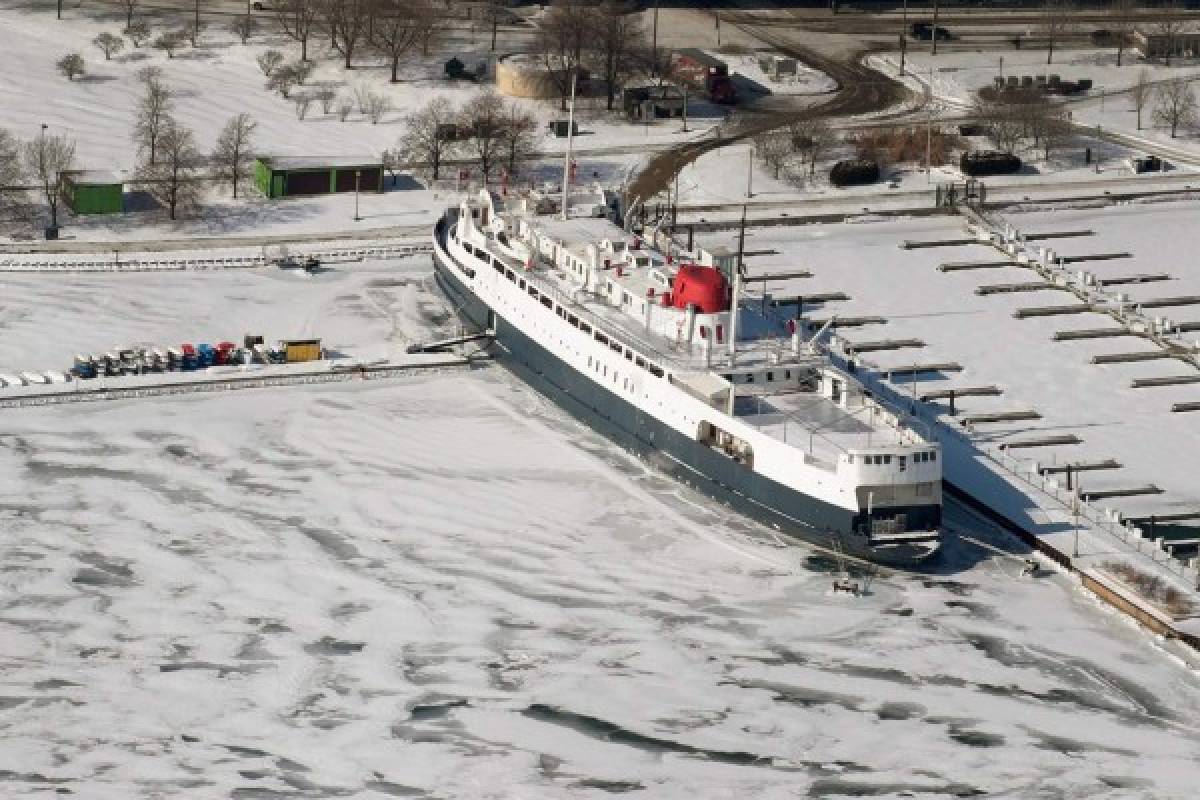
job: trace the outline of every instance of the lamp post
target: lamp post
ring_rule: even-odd
[[[361,170],[355,169],[355,210],[354,221],[360,221],[361,219],[359,211],[359,198],[360,186]]]
[[[753,197],[752,187],[753,165],[754,148],[752,144],[749,150],[749,157],[747,179],[747,186],[746,195],[748,199]]]

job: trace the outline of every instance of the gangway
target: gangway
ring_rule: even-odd
[[[495,332],[491,330],[481,332],[471,333],[431,342],[414,344],[407,347],[406,352],[410,354],[420,353],[443,352],[452,346],[477,341],[494,339]]]

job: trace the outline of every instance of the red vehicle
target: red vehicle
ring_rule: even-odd
[[[215,352],[215,363],[219,365],[228,364],[232,362],[237,351],[237,345],[232,342],[224,341],[217,344]]]
[[[696,48],[684,48],[671,53],[671,70],[676,79],[696,88],[705,91],[711,101],[722,104],[732,104],[737,102],[737,92],[726,63]]]

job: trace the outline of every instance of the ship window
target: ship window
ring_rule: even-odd
[[[662,378],[664,375],[663,369],[652,364],[648,366],[650,373],[656,377]]]
[[[635,363],[637,367],[645,368],[646,364],[644,360],[639,356],[635,358]]]
[[[503,266],[498,260],[494,260],[493,265],[496,271],[502,273],[505,271]]]
[[[633,356],[632,351],[628,350],[625,351],[625,356],[626,360],[631,361],[633,361]]]
[[[744,377],[746,378],[745,382],[749,384],[750,383],[754,383],[754,376],[753,374],[749,374]]]
[[[629,305],[632,303],[632,299],[631,295],[627,292],[623,292],[623,302],[625,305]]]
[[[535,297],[539,297],[539,293],[537,289],[531,283],[528,288],[528,292],[530,296]]]
[[[507,278],[511,281],[515,282],[516,280],[515,274],[510,270],[505,270],[505,274]]]
[[[853,454],[848,454],[847,457],[847,463],[853,464],[854,462],[854,458]]]
[[[595,340],[600,343],[607,345],[609,341],[606,335],[598,331],[594,335]]]
[[[541,302],[547,309],[553,308],[553,302],[550,297],[546,296],[542,296]]]
[[[928,457],[929,461],[936,461],[936,451],[935,451],[928,453]]]
[[[619,354],[623,351],[622,347],[619,343],[614,341],[610,343],[610,348]]]
[[[577,328],[579,327],[579,320],[575,315],[568,313],[567,316],[568,322],[573,326]]]
[[[785,379],[786,379],[790,380],[791,376],[791,374],[790,370],[785,370]]]
[[[774,375],[773,371],[768,371],[766,374],[766,380],[769,381],[773,381],[774,379]]]
[[[885,455],[881,458],[883,458],[883,463],[886,464],[890,464],[892,459],[891,455]]]
[[[589,324],[585,322],[579,321],[579,328],[582,332],[591,334],[591,328]]]
[[[525,289],[526,287],[526,281],[522,278],[523,279],[519,279],[518,284],[521,289]]]

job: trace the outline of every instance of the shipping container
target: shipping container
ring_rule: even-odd
[[[320,360],[322,356],[320,339],[307,339],[303,340],[285,340],[280,342],[280,348],[283,352],[285,362],[292,363]]]

